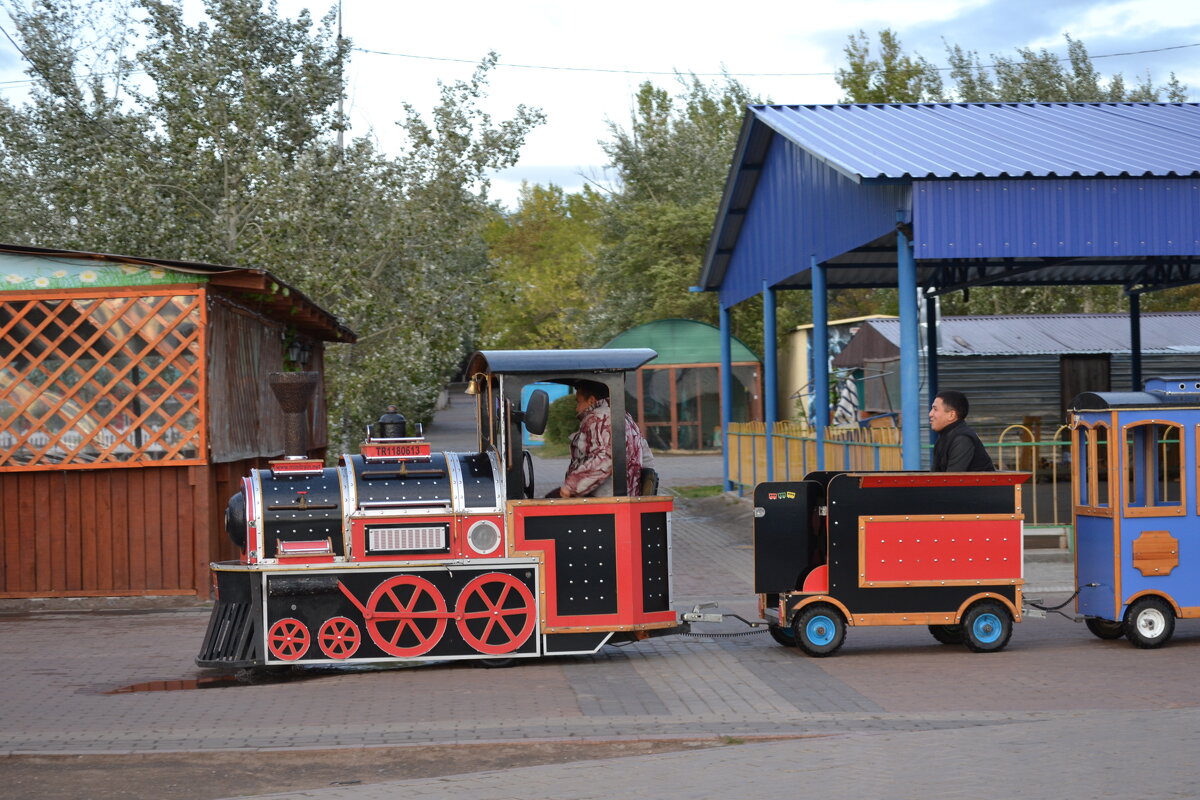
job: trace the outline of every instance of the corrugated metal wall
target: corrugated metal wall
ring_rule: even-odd
[[[966,394],[970,402],[970,424],[982,433],[998,432],[1005,426],[1021,423],[1025,416],[1042,417],[1043,434],[1050,435],[1064,420],[1060,418],[1060,356],[1056,355],[940,358],[938,362],[938,385],[940,389],[955,389]],[[1200,355],[1143,355],[1142,372],[1144,378],[1159,375],[1179,375],[1200,376]],[[1110,386],[1112,391],[1127,391],[1131,389],[1131,358],[1127,355],[1114,355],[1111,361]],[[927,392],[923,387],[922,408],[928,409]]]
[[[727,307],[761,292],[764,278],[771,285],[809,268],[812,255],[822,262],[875,239],[895,228],[897,210],[908,208],[911,202],[909,185],[866,185],[855,182],[781,136],[776,136],[770,147],[734,253],[720,289],[720,303]]]
[[[915,254],[919,258],[1133,256],[1163,256],[1200,254],[1200,180],[1165,178],[1074,178],[1058,179],[913,181]]]

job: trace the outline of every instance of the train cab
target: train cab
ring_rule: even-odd
[[[1083,393],[1072,400],[1073,515],[1074,519],[1077,610],[1093,633],[1104,640],[1125,637],[1137,648],[1155,648],[1164,645],[1173,635],[1176,619],[1200,617],[1200,558],[1192,550],[1200,512],[1200,495],[1197,491],[1197,431],[1200,424],[1200,379],[1193,377],[1164,377],[1147,380],[1144,392]]]
[[[629,487],[625,467],[625,375],[655,357],[654,350],[482,351],[469,360],[467,390],[474,398],[478,445],[472,452],[439,452],[398,413],[388,412],[369,428],[359,452],[343,455],[338,465],[289,454],[248,475],[226,511],[227,532],[242,551],[241,560],[212,564],[217,598],[197,663],[208,668],[389,661],[478,659],[490,664],[554,654],[591,654],[613,639],[638,639],[677,628],[679,619],[671,607],[670,523],[673,500],[656,494],[656,482],[648,471]],[[559,499],[538,497],[530,455],[522,449],[522,427],[539,434],[547,421],[548,399],[544,391],[523,391],[539,381],[571,385],[584,380],[607,386],[611,400],[612,496]]]

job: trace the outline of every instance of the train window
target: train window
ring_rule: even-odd
[[[1081,425],[1075,429],[1075,457],[1078,468],[1076,473],[1078,477],[1076,490],[1078,494],[1075,501],[1075,505],[1085,507],[1089,506],[1091,476],[1090,469],[1093,460],[1089,451],[1089,444],[1091,437],[1091,429]]]
[[[1094,455],[1093,461],[1094,465],[1093,473],[1094,479],[1092,502],[1093,507],[1105,508],[1109,507],[1109,485],[1110,467],[1109,430],[1107,425],[1097,424],[1093,429]]]
[[[1124,432],[1125,483],[1124,490],[1124,503],[1126,514],[1134,516],[1161,515],[1175,515],[1184,513],[1182,499],[1185,489],[1183,469],[1183,431],[1180,425],[1150,420],[1126,426]]]

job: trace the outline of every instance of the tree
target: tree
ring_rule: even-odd
[[[747,106],[763,102],[732,77],[709,85],[693,76],[679,76],[681,91],[674,96],[648,82],[638,88],[629,127],[609,122],[610,139],[602,144],[620,181],[605,207],[605,245],[598,260],[596,295],[607,298],[595,320],[594,341],[604,341],[632,326],[660,318],[680,317],[716,323],[718,315],[716,294],[689,292],[699,275]],[[734,307],[734,332],[753,348],[762,350],[762,323],[754,300]],[[780,329],[799,322],[807,312],[786,292],[780,305]]]
[[[591,303],[589,280],[596,266],[596,255],[601,243],[599,221],[604,200],[588,186],[580,194],[566,194],[559,186],[524,185],[521,189],[517,211],[510,215],[497,215],[486,231],[492,263],[491,282],[481,299],[481,343],[492,348],[572,348],[588,346],[587,336]]]
[[[338,315],[361,337],[357,345],[332,347],[328,352],[333,447],[348,448],[385,405],[397,402],[411,418],[423,419],[476,327],[474,299],[481,294],[488,264],[482,230],[490,215],[486,175],[514,163],[525,136],[542,118],[540,112],[519,105],[511,119],[495,122],[479,108],[496,56],[487,56],[470,80],[446,84],[429,118],[403,103],[406,148],[394,158],[380,153],[365,138],[338,149],[340,75],[351,44],[334,35],[331,14],[316,23],[305,12],[292,21],[279,18],[274,0],[203,0],[207,20],[188,27],[177,4],[161,0],[136,0],[129,15],[121,0],[36,0],[29,9],[8,4],[35,83],[29,102],[20,107],[0,102],[0,199],[0,233],[5,241],[114,252],[129,252],[265,268],[283,277]],[[135,87],[128,74],[136,66],[146,75]],[[91,29],[108,33],[83,47]],[[143,48],[127,59],[134,42]],[[121,24],[97,28],[110,18]]]
[[[871,58],[871,41],[863,30],[850,37],[846,47],[847,67],[836,70],[836,80],[846,93],[845,103],[936,102],[944,100],[942,79],[936,68],[920,55],[909,56],[902,52],[899,39],[891,29],[883,29],[879,35],[880,58]]]

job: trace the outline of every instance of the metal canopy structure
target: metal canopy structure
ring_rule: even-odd
[[[774,293],[781,289],[810,289],[813,295],[815,360],[824,359],[826,292],[839,287],[898,287],[903,346],[901,377],[904,464],[908,469],[919,466],[919,350],[918,291],[929,297],[982,285],[1120,285],[1130,297],[1131,339],[1138,341],[1138,299],[1143,292],[1200,283],[1200,103],[1001,103],[955,104],[752,106],[747,110],[699,282],[699,289],[719,292],[723,332],[729,334],[728,308],[754,295],[763,294],[765,341],[774,342]],[[768,400],[774,391],[773,353],[764,354]],[[824,370],[814,370],[816,396],[827,395]],[[930,386],[936,385],[936,360],[930,360]],[[828,421],[818,408],[818,430]],[[769,403],[767,423],[775,420]]]

